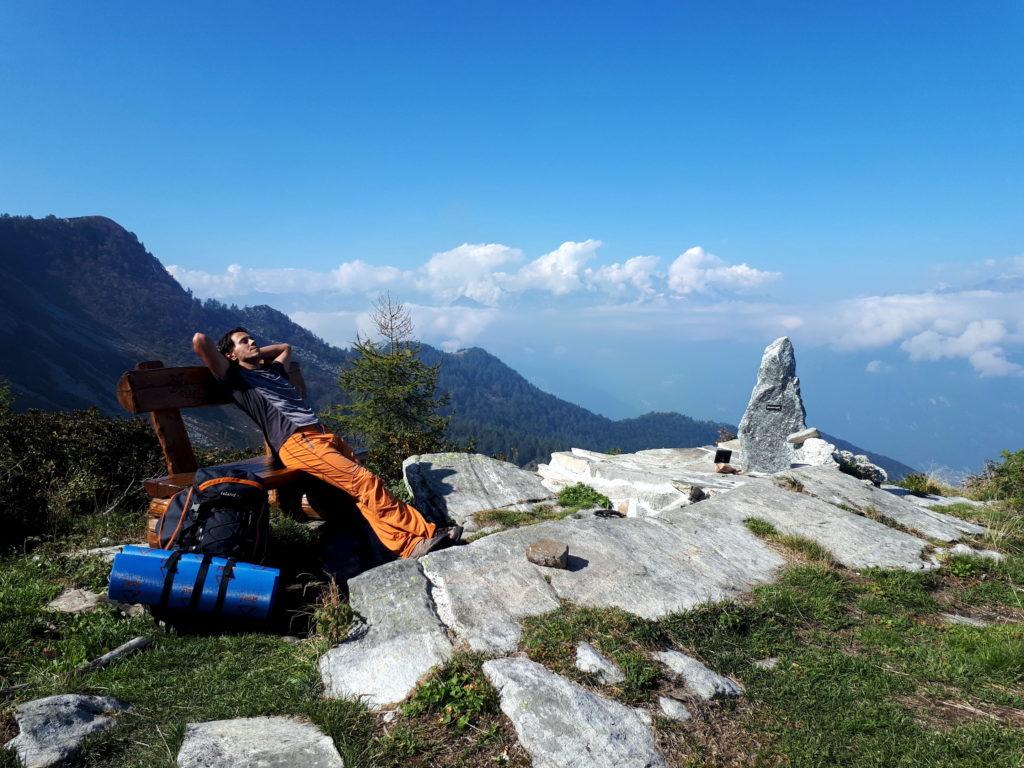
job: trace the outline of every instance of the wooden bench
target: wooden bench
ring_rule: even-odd
[[[174,493],[192,484],[198,465],[180,410],[186,408],[233,405],[234,401],[205,366],[166,368],[160,361],[146,361],[122,375],[116,388],[119,404],[132,414],[148,413],[163,453],[167,475],[145,479],[143,484],[150,498],[147,540],[152,547],[157,545],[154,527]],[[261,478],[280,506],[293,514],[305,514],[312,517],[319,516],[302,498],[310,477],[301,471],[283,467],[267,445],[265,455],[221,466],[242,466]],[[291,382],[304,398],[307,391],[299,363],[292,362],[289,372]]]

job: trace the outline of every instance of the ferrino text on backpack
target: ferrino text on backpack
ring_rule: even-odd
[[[178,492],[171,500],[155,528],[161,549],[218,556],[256,563],[261,562],[265,554],[269,532],[268,497],[262,481],[248,470],[235,467],[219,467],[210,469],[202,468],[196,472],[193,485]]]

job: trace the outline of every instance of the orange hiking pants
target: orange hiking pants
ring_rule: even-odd
[[[319,425],[302,428],[290,436],[279,449],[279,457],[286,467],[305,471],[346,492],[353,498],[359,510],[386,548],[403,558],[408,556],[417,543],[434,535],[436,526],[428,521],[413,507],[398,499],[390,493],[380,478],[354,461],[354,455],[351,449],[341,438],[323,430]]]

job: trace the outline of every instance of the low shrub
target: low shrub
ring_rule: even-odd
[[[567,509],[609,508],[611,504],[610,499],[584,483],[577,483],[562,489],[558,494],[557,499],[560,506]]]
[[[29,536],[56,536],[79,530],[85,517],[142,508],[148,500],[140,482],[161,468],[161,454],[158,443],[148,423],[139,418],[127,419],[106,417],[96,410],[57,412],[31,411],[16,414],[12,409],[12,398],[6,385],[0,383],[0,550],[19,545]]]
[[[1017,509],[1024,509],[1024,449],[1012,452],[1005,450],[1001,452],[1001,461],[988,461],[981,473],[968,477],[964,482],[965,491],[975,499],[988,501],[993,500],[1003,501]]]
[[[946,495],[947,488],[936,482],[926,474],[920,473],[910,473],[897,482],[897,485],[909,491],[914,495],[918,496],[937,495]]]

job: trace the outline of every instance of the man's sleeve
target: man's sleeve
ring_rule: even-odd
[[[275,361],[269,364],[268,368],[282,375],[286,378],[290,379],[288,370],[282,363]]]

